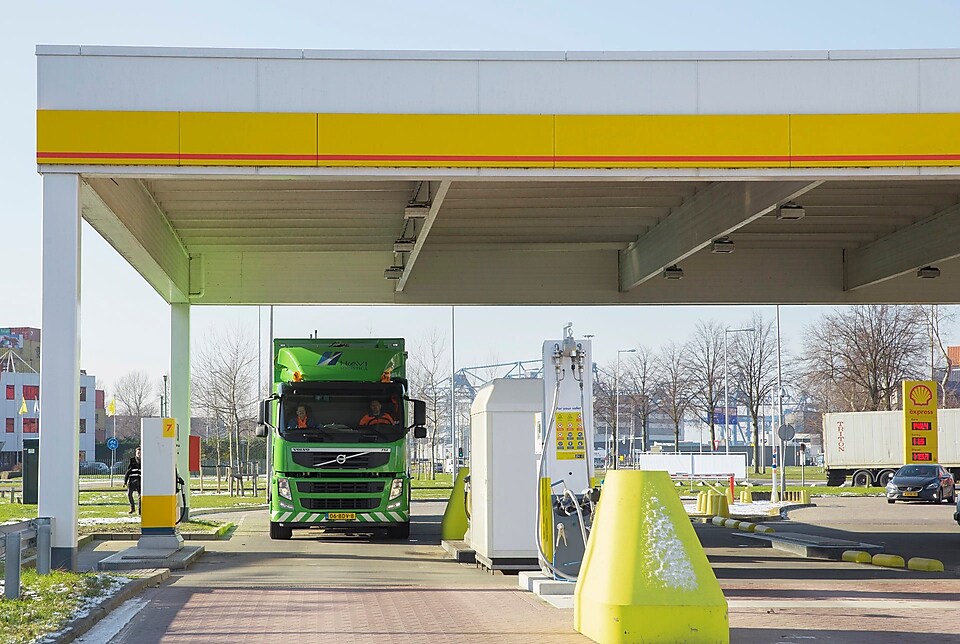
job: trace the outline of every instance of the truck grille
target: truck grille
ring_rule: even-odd
[[[385,484],[383,481],[343,482],[325,482],[299,481],[297,484],[297,491],[304,494],[382,494]]]
[[[300,502],[303,508],[311,510],[326,511],[355,510],[370,510],[378,507],[380,503],[380,498],[334,499],[312,498],[301,498]]]
[[[301,466],[322,469],[340,470],[347,469],[363,469],[380,467],[388,463],[390,456],[390,451],[361,453],[361,455],[353,456],[358,452],[347,452],[333,449],[324,451],[304,452],[292,452],[293,462]],[[342,455],[346,457],[341,464],[337,462],[337,458]]]

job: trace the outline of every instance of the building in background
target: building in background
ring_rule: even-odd
[[[19,463],[24,438],[39,438],[40,357],[40,330],[26,327],[0,328],[0,423],[4,423],[0,431],[0,470],[9,469]],[[80,418],[77,430],[79,434],[79,461],[94,460],[98,431],[104,422],[97,419],[106,417],[103,408],[103,391],[96,391],[96,378],[81,371],[79,392]]]

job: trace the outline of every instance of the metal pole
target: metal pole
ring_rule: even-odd
[[[615,420],[613,436],[613,469],[618,470],[618,454],[619,402],[619,383],[620,361],[620,351],[617,352],[617,365],[615,375]]]
[[[453,480],[455,480],[459,470],[458,445],[456,430],[456,412],[455,387],[455,306],[451,306],[451,364],[450,399],[451,419],[450,423],[451,429],[451,455]]]
[[[273,430],[268,427],[266,446],[266,479],[265,483],[266,493],[266,502],[271,504],[272,496],[272,456]],[[272,383],[273,354],[274,316],[274,306],[271,305],[269,311],[269,359],[268,364],[271,371],[271,376],[267,380],[268,383]],[[218,471],[218,492],[219,490],[219,468]]]
[[[776,305],[776,312],[777,344],[777,385],[778,417],[781,425],[783,424],[782,373],[780,319],[780,306]],[[781,469],[780,478],[781,499],[785,490],[785,469],[786,465],[785,460],[785,444],[778,431],[778,438],[780,438],[780,452],[783,462],[779,463]]]
[[[11,600],[18,599],[20,595],[21,540],[20,532],[11,532],[6,535],[5,540],[5,588],[4,593],[5,599]]]
[[[727,455],[729,455],[729,394],[728,377],[727,354],[727,345],[728,329],[724,329],[724,336],[723,348],[724,356],[724,428],[725,450]]]
[[[51,549],[52,527],[49,522],[49,519],[42,518],[37,520],[37,540],[36,569],[39,574],[50,574],[51,566]]]

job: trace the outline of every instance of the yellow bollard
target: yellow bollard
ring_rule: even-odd
[[[904,568],[905,566],[904,560],[901,556],[889,554],[877,554],[872,556],[872,565],[895,568]]]
[[[754,531],[755,533],[766,534],[771,534],[775,533],[775,529],[773,527],[764,525],[757,525]]]
[[[756,524],[745,521],[741,521],[738,527],[740,531],[754,532],[756,528]]]
[[[847,550],[842,553],[842,560],[846,562],[863,563],[867,564],[871,563],[872,559],[871,555],[867,552],[854,550]]]
[[[725,518],[718,516],[713,516],[711,520],[712,524],[718,526],[723,527],[726,520]]]
[[[726,488],[725,491],[725,495],[727,502],[728,506],[734,504],[734,496],[733,492],[730,488]]]
[[[740,521],[732,519],[727,518],[724,522],[724,527],[733,529],[737,529],[740,525]]]
[[[907,561],[907,568],[912,570],[932,572],[944,572],[944,566],[942,562],[938,560],[925,558],[914,557]]]
[[[752,504],[752,490],[741,490],[740,495],[740,504]]]
[[[716,512],[714,513],[716,516],[720,516],[726,518],[730,518],[730,513],[726,495],[719,495],[719,493],[716,497]]]
[[[680,642],[729,643],[727,604],[716,578],[666,472],[617,470],[607,473],[603,501],[605,511],[596,517],[575,588],[574,624],[577,631],[598,642],[610,643],[625,642],[666,643]]]
[[[699,491],[697,497],[697,514],[707,514],[707,505],[706,501],[707,495],[705,491]]]
[[[810,490],[801,490],[800,498],[800,502],[804,504],[811,504]]]
[[[441,540],[454,541],[463,539],[467,529],[468,523],[465,505],[464,489],[465,485],[464,480],[469,473],[469,468],[464,467],[459,469],[458,475],[454,483],[452,492],[441,521]]]

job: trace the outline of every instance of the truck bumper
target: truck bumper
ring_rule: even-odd
[[[275,510],[271,511],[271,521],[287,527],[298,528],[305,528],[317,525],[332,527],[348,527],[362,525],[366,527],[389,527],[401,523],[409,522],[409,511],[399,509],[388,511],[376,511],[356,513],[356,519],[329,519],[326,512]]]

